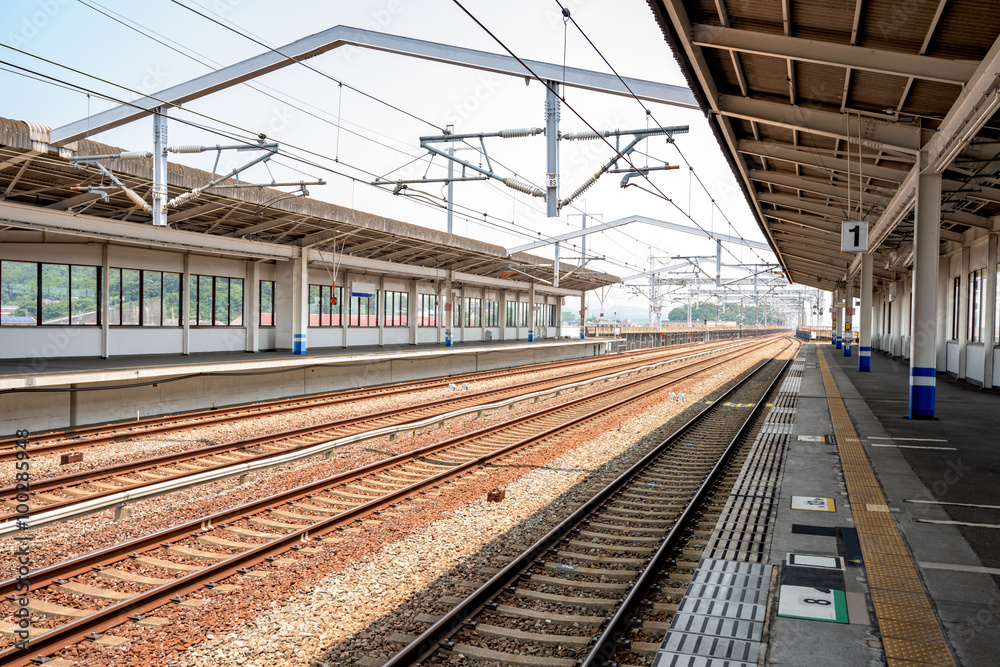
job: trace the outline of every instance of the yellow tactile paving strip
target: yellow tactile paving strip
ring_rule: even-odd
[[[882,508],[888,505],[838,390],[823,350],[817,348],[829,410],[835,433],[855,525],[858,533],[872,597],[888,663],[892,667],[904,667],[908,665],[955,665],[937,618],[925,592],[916,567],[906,548],[893,516]]]

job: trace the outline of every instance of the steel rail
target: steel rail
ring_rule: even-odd
[[[293,502],[329,487],[350,482],[365,476],[472,440],[515,427],[525,422],[545,417],[554,412],[571,408],[586,401],[596,400],[610,393],[627,389],[630,385],[622,387],[612,387],[565,404],[554,406],[498,424],[378,461],[257,500],[141,537],[120,545],[114,545],[99,551],[33,571],[31,577],[31,590],[41,589],[59,578],[67,579],[83,572],[103,560],[129,552],[140,552],[155,548],[163,542],[177,539],[178,535],[242,518],[278,505]],[[652,390],[661,390],[670,384],[682,381],[729,361],[725,359],[702,368],[696,369]],[[0,582],[0,598],[12,593],[17,580],[12,578]],[[631,384],[646,382],[656,378],[644,378]],[[684,369],[672,369],[672,373]],[[754,351],[748,349],[744,354]]]
[[[74,440],[51,445],[36,446],[29,449],[30,454],[52,453],[144,435],[194,428],[210,423],[222,423],[249,417],[273,415],[295,410],[333,405],[369,397],[381,397],[440,388],[453,383],[488,379],[500,376],[541,372],[594,361],[603,357],[583,357],[576,359],[543,363],[491,371],[485,371],[421,380],[330,392],[290,398],[157,416],[134,421],[122,421],[83,427],[70,430],[57,430],[33,434],[35,443],[70,438]],[[0,461],[14,459],[17,438],[13,437],[0,438]],[[664,351],[666,348],[654,348],[649,350],[633,351],[629,353],[633,358]],[[89,440],[76,440],[79,437],[100,434]],[[668,349],[693,347],[688,344],[681,344]]]
[[[652,462],[668,451],[692,428],[700,424],[719,408],[726,399],[736,392],[769,363],[765,361],[742,379],[724,394],[665,439],[618,477],[511,562],[393,657],[384,667],[397,667],[419,664],[439,649],[448,639],[481,611],[498,595],[519,579],[526,570],[572,532],[575,527],[618,492],[621,488],[640,473]],[[693,500],[686,506],[682,516],[690,516],[696,505]],[[785,362],[775,381],[781,376],[789,362]],[[718,462],[711,472],[716,473],[722,468]],[[750,423],[757,413],[756,408],[746,422]],[[709,488],[707,479],[698,490]],[[739,430],[742,436],[746,425]],[[726,451],[731,450],[734,439]],[[783,351],[795,343],[789,343]],[[768,391],[775,385],[772,381]],[[676,528],[670,531],[675,535]]]
[[[80,507],[99,499],[118,498],[112,501],[101,503],[89,511],[99,511],[108,507],[186,488],[190,486],[280,465],[326,452],[365,440],[417,429],[473,412],[497,409],[521,401],[669,364],[704,356],[707,352],[671,358],[642,366],[635,366],[635,361],[624,363],[620,371],[546,389],[487,404],[477,404],[428,417],[416,414],[431,408],[447,406],[493,396],[499,392],[489,391],[466,395],[458,399],[446,398],[414,406],[393,409],[372,415],[351,418],[233,442],[220,444],[42,480],[32,483],[31,493],[40,493],[167,465],[181,461],[190,461],[228,451],[251,448],[270,443],[337,429],[346,429],[367,422],[372,423],[394,416],[415,413],[414,419],[356,434],[351,434],[319,444],[309,444],[260,454],[237,463],[222,463],[175,475],[168,480],[138,481],[117,491],[111,489],[83,498],[69,499],[31,509],[23,518],[31,528],[42,524],[35,517],[69,507]],[[508,392],[553,383],[554,378],[523,384],[500,391]],[[0,488],[0,501],[12,499],[18,491],[14,486]],[[0,535],[10,532],[9,522],[0,522]],[[756,349],[768,343],[755,342],[738,349]],[[577,373],[582,376],[610,370],[606,368]]]
[[[589,411],[570,420],[488,453],[335,515],[295,530],[257,546],[60,626],[33,638],[27,651],[13,647],[0,652],[0,663],[14,667],[25,665],[74,643],[88,635],[97,634],[117,625],[131,615],[142,614],[163,605],[168,600],[178,598],[261,562],[271,556],[323,535],[415,495],[540,441],[557,435],[595,417],[664,389],[666,385],[658,385]],[[191,528],[208,529],[236,515],[237,508],[166,530],[35,572],[32,581],[41,576],[46,583],[31,586],[33,591],[60,578],[68,578],[87,571],[112,554],[117,561],[139,542],[145,543],[135,553],[150,550],[164,544],[164,537],[190,536]],[[483,431],[500,431],[522,422],[598,399],[628,387],[614,387],[570,403],[546,409],[539,413],[515,419],[509,424],[489,427]],[[262,508],[289,501],[290,496],[305,497],[307,488],[315,489],[328,479],[280,495],[244,505]],[[17,579],[0,582],[0,596],[10,595]],[[429,449],[443,449],[445,444],[439,443],[423,449],[416,457],[413,452],[399,456],[413,459],[425,455]],[[721,361],[689,374],[680,380],[727,362]],[[480,436],[468,434],[453,440],[468,441]],[[745,378],[715,403],[721,401],[744,383]],[[385,460],[371,465],[384,468],[394,465]],[[344,473],[341,477],[352,475],[361,476],[360,469]],[[627,386],[648,382],[656,378],[643,378]]]
[[[319,444],[307,445],[287,451],[263,455],[256,460],[232,464],[221,464],[218,468],[177,475],[169,480],[144,483],[118,491],[109,490],[84,498],[72,499],[38,508],[23,516],[0,523],[0,537],[26,529],[33,529],[86,515],[125,504],[154,497],[238,475],[275,467],[327,452],[366,440],[421,428],[469,413],[496,408],[598,382],[611,380],[619,376],[638,372],[635,368],[566,385],[562,385],[526,395],[522,394],[495,404],[475,405],[419,421],[368,431]],[[736,351],[706,368],[712,368],[742,355],[770,345],[773,341],[758,344]],[[666,369],[658,374],[635,381],[642,382],[674,373],[687,367]],[[689,367],[697,365],[705,360],[693,362]],[[703,372],[703,368],[691,373]]]

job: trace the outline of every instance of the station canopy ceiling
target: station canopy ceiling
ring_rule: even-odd
[[[829,289],[859,268],[858,257],[840,252],[841,223],[846,220],[868,220],[873,247],[880,249],[875,264],[876,278],[894,278],[907,269],[912,253],[914,191],[921,150],[927,167],[943,174],[941,242],[963,241],[963,234],[974,227],[992,229],[991,217],[1000,213],[1000,123],[996,115],[998,96],[1000,14],[992,3],[959,0],[647,0],[744,191],[761,228],[792,282]]]

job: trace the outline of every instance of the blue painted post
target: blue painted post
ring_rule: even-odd
[[[911,419],[933,419],[935,414],[936,373],[937,293],[939,258],[942,175],[930,169],[921,172],[918,180],[914,238],[914,261],[912,311],[912,328],[910,358],[910,392],[909,415]]]

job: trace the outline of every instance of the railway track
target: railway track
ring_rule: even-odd
[[[619,363],[565,376],[521,383],[498,390],[459,394],[414,406],[395,408],[372,414],[219,444],[33,481],[29,516],[56,512],[113,496],[127,502],[177,490],[180,481],[214,481],[219,476],[208,474],[228,471],[227,477],[240,474],[251,465],[267,461],[278,464],[300,454],[304,457],[321,443],[328,443],[407,424],[422,424],[435,418],[487,403],[491,404],[572,384],[657,365],[683,361],[691,356],[695,356],[694,364],[709,353],[720,354],[719,350],[697,350],[694,355],[645,355]],[[0,499],[8,516],[12,516],[16,507],[16,486],[0,487]],[[756,341],[746,346],[724,352],[717,359],[728,359],[746,349],[756,349],[769,343]],[[106,508],[95,504],[93,512]]]
[[[157,434],[165,434],[256,417],[271,416],[307,409],[333,406],[371,398],[398,396],[447,387],[452,384],[481,381],[501,377],[515,377],[599,362],[598,358],[587,358],[552,362],[415,381],[331,392],[307,396],[152,417],[139,420],[96,425],[67,430],[34,433],[29,450],[32,456],[47,455]],[[682,355],[696,349],[708,352],[715,349],[724,349],[735,345],[732,341],[682,345],[629,352],[624,360],[637,360],[666,353]],[[15,437],[0,438],[0,461],[12,460],[16,456]],[[613,363],[621,363],[622,357],[614,354]]]
[[[563,667],[633,664],[650,664],[700,556],[699,548],[718,518],[718,507],[712,508],[713,498],[724,500],[740,466],[737,453],[790,360],[765,363],[650,452],[646,456],[463,600],[444,599],[437,602],[455,605],[445,611],[438,607],[414,618],[426,628],[388,662],[387,666],[482,663]],[[704,522],[710,529],[698,530]]]
[[[252,568],[292,550],[312,549],[351,524],[389,510],[398,503],[419,501],[420,495],[485,467],[527,447],[562,435],[616,408],[641,400],[732,360],[715,358],[699,361],[696,368],[673,369],[653,376],[641,378],[458,437],[170,528],[32,572],[29,608],[36,634],[27,653],[11,647],[0,652],[0,663],[21,666],[40,656],[50,655],[87,637],[99,641],[103,632],[130,619],[142,623],[146,614],[171,600],[183,605],[193,593],[221,592],[234,585],[248,585],[257,573]],[[0,595],[11,596],[16,580],[0,581]],[[236,584],[220,583],[230,578]]]

